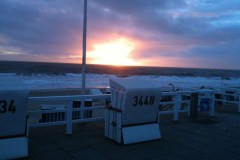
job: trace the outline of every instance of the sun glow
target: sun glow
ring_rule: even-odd
[[[125,39],[121,38],[114,41],[108,42],[106,43],[96,44],[92,47],[94,48],[93,51],[88,52],[88,56],[91,60],[91,63],[97,64],[114,65],[122,65],[129,66],[140,65],[140,63],[136,62],[134,59],[130,58],[130,54],[132,53],[135,48],[135,45],[131,42]]]

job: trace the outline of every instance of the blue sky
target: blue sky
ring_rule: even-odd
[[[207,68],[240,69],[240,0],[234,0],[130,0],[88,0],[87,63],[106,63],[110,61],[115,63],[117,59],[119,64],[126,65],[131,64],[138,65],[180,67]],[[43,0],[39,1],[33,0],[0,0],[0,60],[39,61],[81,63],[82,45],[82,32],[83,0]],[[110,59],[101,59],[104,55]]]

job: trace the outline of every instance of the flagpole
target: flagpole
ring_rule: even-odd
[[[86,86],[85,81],[86,83],[86,40],[87,32],[86,34],[87,30],[87,0],[84,0],[84,10],[83,25],[83,35],[82,50],[83,54],[82,52],[82,94],[85,94],[85,90]]]

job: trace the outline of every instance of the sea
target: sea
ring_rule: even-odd
[[[160,67],[132,66],[115,66],[99,65],[87,64],[86,69],[86,88],[102,88],[109,87],[109,79],[120,78],[131,79],[146,80],[150,81],[160,87],[167,87],[172,86],[180,88],[224,87],[240,87],[240,70],[205,69],[189,68]],[[76,88],[82,88],[82,68],[81,64],[59,63],[35,62],[2,61],[0,61],[0,78],[16,78],[23,81],[27,86],[30,90],[39,89],[53,89]]]

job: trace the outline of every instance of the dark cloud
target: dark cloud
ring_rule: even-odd
[[[66,52],[68,50],[65,47],[69,48],[74,47],[75,41],[81,41],[81,29],[82,25],[80,13],[76,12],[76,8],[73,6],[68,6],[68,4],[62,3],[61,5],[61,1],[54,1],[50,2],[42,1],[42,3],[30,3],[33,1],[16,1],[6,1],[2,0],[4,1],[0,1],[0,27],[1,29],[0,34],[6,37],[9,41],[8,45],[13,46],[11,45],[21,48],[31,50],[33,54],[57,54]],[[79,8],[81,8],[81,4],[79,4]]]
[[[240,40],[235,40],[237,41],[223,42],[218,44],[200,45],[195,45],[190,48],[187,52],[186,52],[182,54],[187,54],[184,56],[199,57],[206,57],[210,58],[223,57],[227,57],[232,58],[234,57],[238,59],[240,58],[240,53],[239,55],[240,47]]]
[[[152,10],[163,9],[170,9],[174,8],[175,9],[180,7],[185,6],[185,2],[182,0],[174,1],[176,0],[160,0],[162,1],[156,0],[152,0],[148,1],[144,0],[132,0],[134,1],[124,0],[119,1],[113,0],[93,0],[93,2],[99,6],[103,7],[103,8],[115,11],[121,14],[126,14],[130,15],[137,14],[141,14],[141,12]]]
[[[145,31],[146,32],[155,32],[162,31],[160,32],[169,31],[173,31],[174,23],[171,16],[163,12],[169,9],[177,9],[185,6],[184,1],[161,0],[163,1],[155,0],[148,1],[144,0],[131,1],[123,0],[119,1],[113,0],[95,0],[92,6],[89,10],[90,27],[92,22],[96,25],[101,28],[109,28],[117,31],[121,31],[125,32],[129,31],[136,34],[134,30],[136,30],[139,32]],[[98,21],[94,21],[96,18]]]
[[[213,0],[198,0],[194,1],[188,0],[94,0],[88,0],[88,49],[91,50],[94,43],[99,43],[104,40],[109,41],[114,37],[129,37],[138,41],[141,45],[130,55],[134,58],[151,57],[155,59],[158,57],[193,58],[202,58],[218,56],[218,63],[228,55],[229,62],[233,59],[239,58],[240,47],[240,20],[240,0],[219,0],[217,3]],[[24,53],[35,55],[57,55],[62,56],[78,54],[81,50],[82,38],[82,30],[83,0],[44,0],[40,1],[24,0],[20,1],[6,0],[0,0],[0,54],[8,53],[4,51],[20,51]]]

